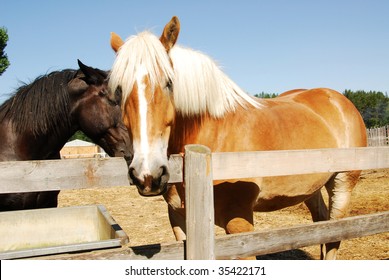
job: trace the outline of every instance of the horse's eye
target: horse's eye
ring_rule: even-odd
[[[169,79],[166,84],[166,88],[170,91],[174,90],[173,89],[173,86],[172,81],[173,80]]]

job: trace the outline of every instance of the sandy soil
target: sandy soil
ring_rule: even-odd
[[[167,206],[162,197],[145,198],[140,196],[134,187],[116,187],[118,188],[73,190],[61,192],[59,198],[59,207],[79,205],[103,204],[118,223],[123,228],[130,238],[130,246],[171,242],[175,240],[170,227],[167,214]],[[363,172],[360,180],[353,194],[350,216],[380,212],[389,210],[389,168],[380,170],[370,170]],[[384,233],[371,236],[343,241],[337,259],[368,260],[389,259],[389,233]],[[311,223],[310,215],[305,205],[301,204],[296,206],[269,213],[255,213],[255,225],[256,229],[274,228],[284,226]],[[260,259],[320,259],[319,245],[270,255],[261,256]],[[221,229],[216,228],[216,234],[224,234]]]

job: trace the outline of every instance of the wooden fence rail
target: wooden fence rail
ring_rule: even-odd
[[[389,168],[389,147],[369,147],[366,148],[324,149],[302,150],[269,151],[227,153],[212,153],[212,171],[214,180],[232,179],[300,174],[332,172],[352,170],[360,170]],[[128,185],[127,168],[126,162],[121,158],[98,158],[94,159],[78,159],[60,160],[0,162],[0,193],[4,193],[53,190],[123,186]],[[179,155],[172,155],[169,161],[170,183],[183,182],[183,158]]]
[[[371,235],[389,231],[389,211],[386,212],[350,217],[339,220],[326,221],[313,223],[308,225],[301,225],[284,228],[266,230],[249,233],[244,233],[215,237],[215,259],[229,259],[239,257],[261,255],[296,249],[303,247],[349,239]],[[187,258],[185,254],[189,246],[184,242],[174,242],[167,244],[155,244],[118,249],[75,254],[45,257],[51,259],[101,259],[142,260],[183,260]]]
[[[199,165],[191,163],[191,153],[187,150],[185,161],[185,172],[186,188],[199,187],[209,191],[212,178],[216,180],[300,174],[334,172],[352,170],[359,170],[389,168],[389,147],[350,148],[346,149],[329,149],[227,153],[215,153],[211,155],[202,147],[190,147],[192,152],[199,152],[205,157],[194,155],[195,162],[203,162]],[[193,258],[225,258],[263,254],[326,242],[331,242],[378,233],[389,231],[389,212],[318,223],[284,229],[227,236],[215,239],[210,228],[204,231],[212,236],[207,240],[210,251],[197,254],[187,253],[186,257]],[[126,162],[118,157],[109,159],[87,159],[19,162],[0,162],[0,193],[20,192],[44,190],[55,190],[128,185]],[[185,249],[200,247],[196,235],[188,233],[188,239],[185,245],[181,242],[164,245],[159,244],[153,245],[127,248],[98,253],[92,258],[101,258],[124,259],[152,258],[157,259],[183,259]],[[169,166],[171,174],[170,182],[183,182],[183,158],[179,155],[170,157]],[[186,203],[187,209],[192,208],[192,213],[197,213],[199,202],[204,203],[204,197],[200,195],[188,195]],[[196,224],[207,225],[213,228],[213,219],[206,215],[197,216]],[[84,258],[88,255],[73,255],[68,258]],[[214,205],[209,200],[207,204]]]

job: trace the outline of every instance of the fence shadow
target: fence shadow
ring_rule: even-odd
[[[255,258],[258,260],[316,260],[313,256],[306,252],[302,250],[298,249],[293,249],[295,250],[290,250],[276,253],[258,256]]]

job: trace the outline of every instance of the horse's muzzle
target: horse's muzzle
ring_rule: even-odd
[[[160,169],[160,173],[159,176],[155,177],[148,175],[145,176],[141,179],[136,176],[134,168],[129,168],[129,178],[130,184],[136,185],[138,190],[139,194],[143,196],[153,196],[162,195],[166,192],[167,188],[167,184],[169,180],[169,173],[166,166],[162,166]]]

